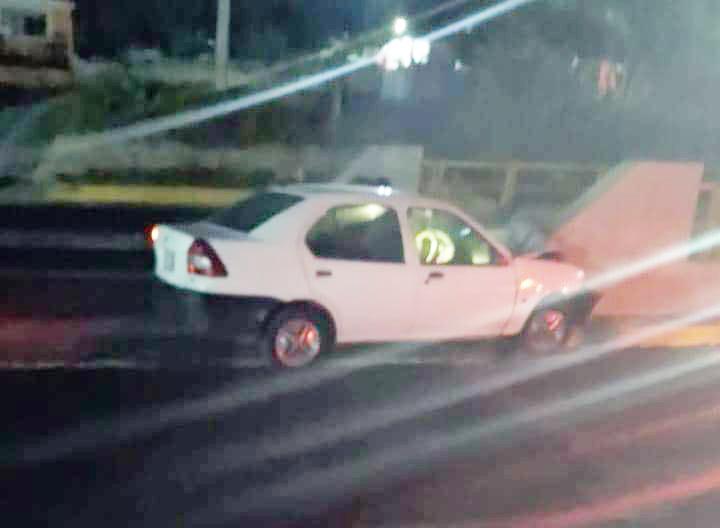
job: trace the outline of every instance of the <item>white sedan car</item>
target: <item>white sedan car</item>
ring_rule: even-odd
[[[584,272],[568,264],[528,257],[515,257],[463,212],[446,203],[392,190],[388,186],[318,185],[305,184],[274,188],[234,205],[201,222],[179,225],[158,225],[154,230],[155,274],[160,281],[193,301],[193,323],[206,331],[228,335],[257,330],[264,348],[277,365],[296,368],[331,350],[336,343],[454,340],[519,336],[529,349],[547,351],[565,344],[572,326],[585,320],[592,309],[594,297],[583,291]]]

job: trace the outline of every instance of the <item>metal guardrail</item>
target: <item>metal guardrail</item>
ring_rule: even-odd
[[[544,183],[567,179],[574,187],[568,191],[571,195],[575,188],[589,186],[608,170],[607,166],[595,164],[532,162],[519,161],[497,162],[454,160],[424,160],[419,189],[420,193],[447,198],[449,188],[455,178],[466,180],[484,181],[484,192],[497,200],[500,207],[510,206],[524,187],[534,184],[535,188],[544,177]]]

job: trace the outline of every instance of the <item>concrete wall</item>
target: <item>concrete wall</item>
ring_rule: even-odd
[[[628,315],[649,317],[685,315],[703,309],[720,301],[720,260],[711,259],[701,260],[681,256],[669,263],[655,265],[652,258],[671,248],[687,248],[693,236],[693,228],[704,169],[703,165],[695,163],[640,162],[623,165],[599,184],[565,222],[556,229],[549,242],[551,248],[561,251],[569,261],[583,267],[592,278],[617,273],[621,280],[605,289],[603,299],[596,309],[596,315],[621,316]],[[631,265],[644,262],[650,265],[649,269],[625,278],[622,273],[631,271]]]
[[[698,164],[643,162],[622,165],[617,173],[606,175],[613,183],[598,196],[589,201],[555,231],[551,239],[551,244],[561,249],[570,258],[581,263],[589,269],[605,269],[638,259],[666,247],[687,241],[691,233],[704,166]]]
[[[342,183],[351,183],[358,178],[372,179],[381,178],[387,179],[392,183],[393,187],[412,192],[418,192],[423,161],[423,148],[419,146],[370,146],[347,166],[336,180]]]

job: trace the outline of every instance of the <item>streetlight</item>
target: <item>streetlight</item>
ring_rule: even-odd
[[[408,28],[408,20],[404,17],[398,17],[394,20],[393,27],[393,31],[396,36],[401,36],[405,34]]]
[[[392,27],[393,38],[383,46],[376,56],[377,64],[385,70],[382,82],[382,98],[396,101],[405,99],[409,95],[411,78],[405,71],[416,65],[427,64],[431,48],[430,40],[413,37],[409,30],[407,17],[399,17],[394,20]],[[380,192],[388,192],[385,188]]]
[[[408,33],[408,20],[404,17],[399,17],[394,20],[393,27],[394,38],[383,46],[377,57],[377,62],[388,71],[395,71],[401,69],[408,69],[414,64],[418,65],[427,64],[432,46],[428,40],[414,37]]]

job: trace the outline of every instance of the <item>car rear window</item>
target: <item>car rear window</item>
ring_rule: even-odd
[[[302,201],[302,197],[290,194],[274,193],[260,193],[219,212],[210,218],[211,222],[240,231],[248,232],[258,227],[280,213]]]

